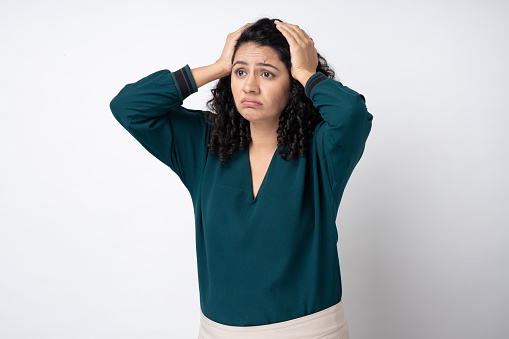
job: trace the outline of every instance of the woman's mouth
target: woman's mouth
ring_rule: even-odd
[[[241,102],[244,106],[251,107],[261,106],[263,104],[259,101],[251,98],[243,98],[241,101]]]

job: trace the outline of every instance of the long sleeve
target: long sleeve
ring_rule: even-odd
[[[306,82],[305,93],[312,101],[314,106],[318,109],[324,120],[317,131],[316,138],[317,146],[322,149],[330,180],[335,201],[335,205],[339,207],[339,201],[347,181],[364,152],[365,144],[371,129],[373,116],[367,109],[364,96],[345,86],[340,82],[325,76],[322,72],[317,72]]]
[[[178,175],[193,197],[205,163],[207,139],[207,128],[205,112],[198,110],[193,110],[182,107],[183,100],[198,90],[188,65],[177,71],[172,73],[168,70],[161,70],[124,87],[113,99],[110,104],[111,111],[120,124],[154,156],[168,166]]]

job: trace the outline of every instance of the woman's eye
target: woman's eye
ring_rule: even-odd
[[[239,72],[244,72],[241,70],[237,70],[235,73],[238,75],[240,75]]]
[[[261,74],[265,74],[263,75],[268,74],[267,77],[273,77],[273,74],[269,72],[264,72]]]

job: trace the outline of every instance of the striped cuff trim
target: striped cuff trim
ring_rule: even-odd
[[[320,72],[317,72],[311,76],[306,83],[305,90],[305,92],[306,96],[310,98],[311,92],[314,87],[319,83],[329,78]]]
[[[195,82],[190,69],[188,65],[187,65],[182,68],[172,73],[173,78],[174,78],[177,90],[179,97],[182,101],[190,95],[198,91]]]

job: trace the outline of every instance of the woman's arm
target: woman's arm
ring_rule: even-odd
[[[161,70],[130,84],[125,85],[122,89],[113,99],[110,104],[111,111],[117,120],[142,146],[158,159],[171,168],[180,178],[193,195],[194,178],[200,174],[199,170],[205,159],[207,142],[206,137],[207,131],[206,118],[203,111],[197,110],[191,110],[182,106],[183,100],[198,90],[190,69],[187,65],[177,71]]]
[[[221,78],[228,75],[230,73],[225,70],[223,66],[217,62],[216,63],[206,66],[195,68],[191,70],[192,75],[198,88],[210,82]]]
[[[332,147],[340,147],[350,163],[356,163],[360,158],[364,144],[371,128],[372,115],[367,111],[364,96],[336,81],[327,77],[322,72],[316,72],[318,64],[318,55],[312,39],[299,26],[280,22],[275,20],[276,26],[289,43],[292,67],[291,72],[293,77],[299,81],[304,87],[306,96],[312,100],[314,105],[319,111],[328,127],[326,144]]]
[[[344,85],[340,82],[327,77],[322,72],[317,72],[308,79],[305,88],[305,94],[312,100],[313,104],[319,111],[325,121],[323,140],[324,146],[327,150],[326,154],[332,159],[345,157],[349,166],[355,166],[362,155],[366,141],[371,129],[373,116],[367,109],[364,96]],[[336,177],[336,182],[344,179]],[[338,151],[344,156],[339,156]]]
[[[285,37],[290,45],[292,68],[292,76],[304,86],[306,96],[312,100],[313,104],[319,111],[324,121],[318,127],[314,136],[320,156],[324,159],[337,208],[338,207],[342,192],[354,168],[363,154],[366,141],[371,129],[373,116],[366,108],[364,96],[333,79],[329,78],[320,72],[316,72],[318,64],[318,55],[313,41],[299,26],[276,21],[276,26]]]
[[[110,104],[111,111],[120,124],[152,154],[161,161],[170,167],[181,179],[193,196],[195,192],[196,184],[199,180],[207,153],[207,125],[204,111],[187,109],[182,106],[184,100],[205,84],[225,76],[231,73],[231,61],[235,44],[243,30],[251,24],[246,24],[236,31],[228,35],[221,57],[211,65],[190,69],[188,65],[174,72],[167,70],[161,70],[139,80],[134,83],[128,84],[114,97]]]
[[[171,73],[167,70],[158,71],[134,83],[125,86],[110,103],[110,107],[114,115],[124,127],[129,128],[131,125],[134,117],[141,115],[157,118],[166,114],[170,108],[176,105],[181,105],[185,98],[198,90],[198,88],[210,82],[221,78],[231,73],[233,52],[237,41],[244,29],[253,23],[247,23],[236,31],[228,34],[224,48],[220,57],[216,62],[210,65],[191,69],[187,65],[178,71]]]

